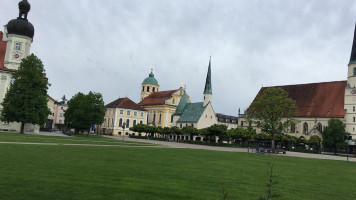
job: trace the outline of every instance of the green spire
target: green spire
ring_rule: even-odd
[[[188,100],[187,96],[185,91],[184,90],[184,94],[183,94],[181,99],[175,112],[174,115],[181,115],[183,113],[185,106],[189,103]]]
[[[212,90],[211,79],[211,55],[210,57],[208,71],[206,79],[205,87],[204,92],[204,94],[212,94]]]

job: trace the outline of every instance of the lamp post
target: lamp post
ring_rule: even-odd
[[[347,163],[349,160],[349,146],[351,142],[352,144],[352,137],[350,133],[347,133],[345,136],[345,141],[347,144]]]
[[[125,129],[126,123],[124,122],[122,127],[123,129],[123,134],[122,137],[123,135],[123,139],[124,141]]]

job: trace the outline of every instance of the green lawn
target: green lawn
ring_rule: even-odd
[[[109,145],[123,145],[128,146],[126,145],[135,146],[154,146],[154,144],[143,143],[127,141],[115,140],[108,138],[106,138],[101,136],[93,135],[86,136],[86,134],[82,135],[73,135],[69,137],[54,136],[34,135],[25,134],[9,133],[0,133],[0,142],[16,142],[39,143],[51,143],[74,144],[86,144]]]
[[[356,181],[356,163],[349,163],[342,161],[334,161],[241,153],[183,149],[126,147],[70,146],[58,145],[54,146],[40,145],[6,144],[0,144],[0,199],[120,199],[219,199],[223,185],[230,199],[258,199],[266,190],[267,177],[266,172],[268,162],[275,164],[275,172],[280,176],[276,179],[279,181],[275,191],[283,195],[280,199],[356,199],[355,185]],[[28,135],[15,134],[20,140],[27,141]],[[10,136],[0,134],[0,141]],[[93,138],[93,140],[106,141],[107,138]],[[53,137],[53,142],[57,142],[58,137]],[[30,140],[35,140],[37,136],[31,136]],[[40,140],[44,136],[38,136]],[[52,141],[47,138],[46,142]]]

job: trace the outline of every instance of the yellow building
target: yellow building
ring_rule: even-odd
[[[104,122],[101,127],[102,128],[102,132],[106,133],[110,133],[113,135],[135,135],[137,134],[129,130],[129,128],[134,126],[137,124],[146,124],[147,115],[147,111],[134,102],[130,99],[126,97],[127,98],[120,98],[110,103],[105,106],[106,110],[106,113],[104,118]]]
[[[149,77],[145,78],[142,84],[141,89],[141,101],[139,105],[148,111],[147,121],[148,121],[147,125],[151,125],[163,127],[171,127],[173,120],[173,116],[181,99],[185,91],[181,86],[178,90],[158,91],[159,87],[158,82],[154,77],[152,70]],[[188,94],[187,98],[190,103]]]

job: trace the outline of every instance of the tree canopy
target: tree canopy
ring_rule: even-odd
[[[104,120],[105,111],[104,102],[101,94],[99,93],[90,92],[86,95],[80,92],[79,92],[68,101],[68,108],[64,113],[66,125],[76,129],[76,132],[80,130],[89,130],[92,124],[102,124]]]
[[[344,137],[346,136],[345,125],[340,119],[335,118],[331,118],[328,122],[328,127],[327,125],[322,133],[323,140],[322,142],[323,146],[329,148],[333,148],[334,150],[335,155],[336,153],[338,148],[341,148],[345,146],[345,141]]]
[[[272,148],[274,148],[274,140],[276,134],[280,134],[283,130],[287,129],[290,124],[296,121],[291,117],[297,113],[297,108],[295,100],[291,99],[288,94],[288,92],[281,88],[267,88],[254,100],[247,111],[247,117],[248,121],[255,123],[264,132],[271,134],[272,140]]]
[[[2,103],[1,104],[3,108],[0,117],[1,121],[16,122],[21,123],[21,133],[25,132],[24,131],[24,127],[25,123],[38,124],[40,125],[45,124],[49,114],[51,113],[47,105],[47,91],[49,84],[46,79],[43,75],[45,71],[43,65],[41,61],[38,57],[32,54],[23,59],[17,71],[12,74],[13,81],[10,85],[9,89]]]

